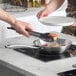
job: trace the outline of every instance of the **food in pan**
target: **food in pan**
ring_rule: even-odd
[[[57,34],[53,33],[49,33],[48,37],[49,36],[53,38],[53,40],[57,40],[58,36]]]
[[[35,47],[36,46],[48,46],[48,43],[41,39],[36,39],[38,40],[33,41]]]
[[[59,37],[56,41],[52,42],[46,42],[39,39],[34,41],[34,46],[36,46],[49,49],[51,51],[53,48],[56,52],[57,49],[59,49],[60,53],[62,53],[67,49],[70,47],[71,43],[71,41],[64,39],[59,39]],[[60,51],[60,50],[61,50],[62,51]]]
[[[59,47],[60,45],[56,42],[52,42],[50,43],[49,43],[48,47],[51,47],[49,48],[54,47]]]
[[[65,46],[65,44],[66,46],[65,41],[58,40],[58,42],[56,41],[50,42],[46,42],[40,39],[38,39],[33,42],[35,46],[41,46],[51,48],[52,47],[56,47]]]

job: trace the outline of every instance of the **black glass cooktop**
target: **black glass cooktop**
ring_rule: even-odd
[[[76,76],[76,69],[72,70],[71,70],[63,72],[58,73],[58,76]]]
[[[29,56],[37,59],[42,61],[46,62],[54,60],[62,59],[71,57],[70,53],[76,51],[76,45],[71,45],[67,52],[61,53],[63,54],[53,52],[49,53],[48,53],[44,50],[43,50],[36,48],[16,48],[13,50],[20,52]]]

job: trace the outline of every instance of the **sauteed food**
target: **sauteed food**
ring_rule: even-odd
[[[50,42],[46,42],[40,39],[35,40],[34,42],[34,46],[36,46],[42,48],[47,51],[51,52],[52,51],[56,52],[59,51],[57,52],[62,53],[70,47],[71,43],[71,41],[64,39],[57,38],[55,41]],[[58,49],[58,50],[57,51],[57,49]]]
[[[34,45],[37,46],[41,46],[50,48],[54,47],[65,46],[66,44],[64,39],[58,39],[57,41],[47,42],[44,41],[40,39],[38,39],[34,41]],[[61,42],[61,40],[62,40],[62,41]]]
[[[57,40],[58,36],[57,34],[53,33],[49,33],[48,37],[49,36],[53,38],[53,40]]]

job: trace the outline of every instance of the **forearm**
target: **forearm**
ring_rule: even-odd
[[[32,30],[32,28],[29,23],[18,20],[10,15],[10,14],[1,9],[0,10],[0,20],[4,21],[8,23],[14,28],[15,28],[16,32],[18,32],[20,34],[24,35],[28,37],[30,36],[29,32],[26,30]]]
[[[50,9],[50,13],[54,12],[56,10],[63,4],[65,0],[51,0],[47,5],[46,7],[49,11]]]
[[[14,25],[16,20],[16,19],[6,12],[4,10],[0,9],[0,20],[2,20],[10,24],[10,25]]]

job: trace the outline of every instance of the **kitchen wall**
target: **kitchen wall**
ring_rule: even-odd
[[[2,1],[3,0],[0,0],[0,4]]]

